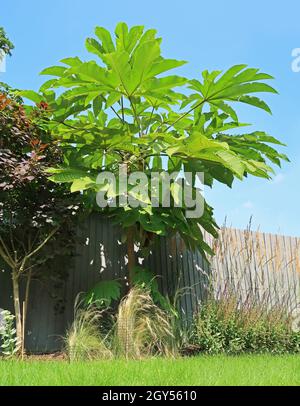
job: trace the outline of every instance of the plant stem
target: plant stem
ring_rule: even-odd
[[[18,343],[22,348],[23,344],[22,323],[22,319],[20,301],[20,296],[19,281],[18,272],[16,269],[12,270],[13,293],[14,306],[16,325],[16,334],[18,341]]]
[[[204,99],[195,106],[191,108],[186,112],[180,116],[172,123],[166,128],[165,132],[166,132],[177,123],[193,111],[197,108],[199,107],[207,101],[208,100]],[[161,128],[163,124],[164,123],[160,124],[158,128],[156,129],[155,133],[157,133],[160,128]]]
[[[123,122],[125,122],[124,109],[124,100],[122,95],[121,99],[121,103],[122,113],[122,118]]]
[[[25,292],[25,299],[23,303],[23,339],[22,356],[24,355],[25,337],[25,333],[27,317],[28,309],[29,298],[30,288],[32,277],[32,269],[30,269],[27,276]]]
[[[128,276],[129,288],[132,288],[133,284],[133,270],[135,266],[135,260],[134,241],[134,229],[135,228],[131,227],[127,229],[127,247],[128,267]]]
[[[152,118],[155,108],[155,106],[153,106],[149,120],[149,122],[146,130],[145,133],[148,134],[149,132]]]
[[[125,124],[125,120],[120,116],[113,106],[111,106],[111,108],[112,110],[122,123]]]
[[[48,235],[39,246],[27,255],[25,256],[26,260],[30,259],[33,256],[44,247],[47,243],[54,235],[58,230],[59,228],[59,226],[57,227],[51,231]]]
[[[136,109],[133,102],[132,101],[130,97],[129,96],[129,100],[134,116],[134,118],[138,127],[139,127],[139,134],[140,138],[142,134],[141,124],[139,118],[137,114]]]

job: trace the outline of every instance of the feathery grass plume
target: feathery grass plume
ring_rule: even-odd
[[[171,356],[175,356],[176,352],[173,347],[173,334],[168,314],[155,305],[149,291],[139,287],[134,287],[122,301],[119,306],[116,321],[114,333],[114,348],[118,356],[127,358],[138,359],[146,357],[158,355]]]
[[[100,311],[92,306],[86,308],[82,307],[78,296],[74,307],[74,320],[65,338],[65,343],[66,351],[70,361],[77,361],[99,359],[109,359],[113,357],[113,355],[109,347],[108,340],[108,336],[101,336],[101,320],[103,311]]]

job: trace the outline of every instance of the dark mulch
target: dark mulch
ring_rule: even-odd
[[[64,361],[68,360],[67,355],[61,352],[54,352],[56,353],[40,354],[26,354],[24,358],[24,360],[29,361]]]

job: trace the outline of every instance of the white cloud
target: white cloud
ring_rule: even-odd
[[[278,174],[273,178],[272,183],[274,184],[278,184],[282,183],[285,179],[285,176],[281,173]]]
[[[246,209],[250,209],[254,208],[254,206],[253,202],[249,201],[247,201],[243,203],[243,207]]]

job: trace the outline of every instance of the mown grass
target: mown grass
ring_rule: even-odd
[[[253,385],[257,386],[264,385],[300,385],[300,356],[280,356],[259,355],[253,356],[228,357],[224,356],[204,356],[172,360],[168,359],[154,359],[139,361],[111,360],[105,361],[75,362],[70,364],[65,361],[0,361],[0,385],[29,385],[71,385],[105,386],[114,385],[127,386],[142,385],[168,385],[172,386],[185,385],[207,385],[211,386],[218,385]]]

